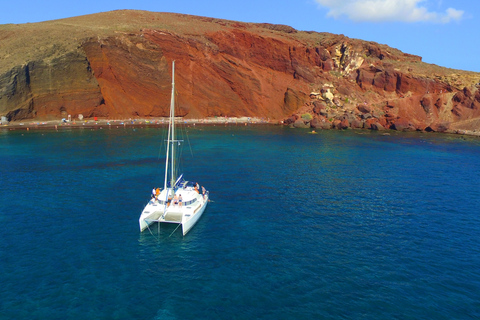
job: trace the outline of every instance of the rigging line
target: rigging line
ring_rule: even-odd
[[[184,139],[183,141],[184,135],[184,134],[182,126],[180,126],[180,128],[178,138],[182,138],[177,141],[177,145],[178,149],[177,148],[176,165],[176,169],[175,167],[176,173],[177,175],[182,172],[184,166],[183,149]]]
[[[183,116],[180,122],[180,131],[182,135],[182,138],[186,137],[187,142],[189,147],[192,158],[193,158],[193,153],[189,138],[187,130],[187,127],[183,118]],[[179,104],[178,100],[175,101],[175,106],[177,107]],[[175,89],[175,94],[177,97],[178,93]]]
[[[187,128],[184,124],[184,128],[183,128],[185,132],[184,135],[186,138],[190,151],[192,157],[193,159],[193,153],[189,138],[188,131],[187,132]]]
[[[176,230],[177,230],[180,225],[183,225],[181,223],[179,224],[178,225],[175,229],[169,236],[170,238]]]
[[[177,167],[176,165],[177,175],[181,170],[181,169],[183,166],[183,156],[182,158],[183,150],[183,139],[184,135],[182,127],[180,122],[179,130],[176,132],[178,132],[177,139],[178,137],[177,145],[178,149],[177,150]]]
[[[192,158],[193,158],[193,153],[189,138],[188,134],[186,135],[187,139],[187,140],[189,147]]]
[[[147,228],[152,236],[154,237],[154,236],[149,227],[148,222],[147,224]]]
[[[183,153],[183,144],[179,144],[179,147],[177,151],[178,156],[177,159],[177,173],[183,171],[184,162]]]
[[[161,143],[158,152],[158,156],[157,160],[161,160],[160,159],[166,152],[166,143],[165,141],[167,137],[167,130],[166,130],[163,128],[161,128],[161,133],[162,131],[161,138]]]
[[[165,139],[167,130],[163,128],[157,128],[157,130],[161,130],[161,134],[159,135],[161,138],[161,143],[158,148],[157,159],[158,163],[162,163],[158,160],[162,159],[164,154],[166,154],[166,144]],[[157,182],[163,180],[162,171],[160,170],[155,170],[152,179],[157,186],[161,184]],[[160,164],[159,169],[161,169],[161,165]],[[153,140],[157,142],[157,139]],[[158,164],[157,166],[154,168],[157,168]]]
[[[188,144],[192,158],[193,158],[193,154],[189,138],[187,128],[184,122],[182,122],[180,126],[180,130],[182,138],[182,148],[180,148],[181,152],[181,156],[183,156],[183,144],[185,144],[184,141],[186,140]],[[183,157],[182,160],[183,162]]]
[[[166,213],[168,206],[168,202],[169,192],[170,192],[167,187],[166,192],[166,197],[164,205],[164,213],[162,214],[162,218],[165,218]],[[173,186],[172,189],[173,191]]]

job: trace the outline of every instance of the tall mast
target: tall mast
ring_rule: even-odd
[[[168,167],[170,152],[170,144],[172,144],[171,167],[171,186],[173,189],[174,177],[174,142],[175,138],[174,133],[174,80],[174,60],[172,66],[172,86],[171,101],[170,108],[168,133],[167,142],[167,150],[166,155],[165,170],[164,189],[168,188],[167,187],[168,173]]]
[[[171,167],[171,187],[173,188],[176,180],[175,173],[175,139],[175,122],[174,124],[175,118],[175,80],[174,76],[175,70],[175,61],[173,61],[172,64],[172,86],[171,99],[170,112],[171,120],[172,136],[171,140],[172,146]]]

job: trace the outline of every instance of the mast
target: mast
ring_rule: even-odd
[[[174,69],[175,62],[173,60],[172,65],[172,86],[171,101],[170,108],[168,133],[167,142],[167,147],[165,167],[164,189],[168,188],[167,187],[168,173],[168,166],[170,158],[170,145],[172,145],[171,166],[171,186],[173,189],[174,177],[174,142],[175,138],[174,125]]]
[[[173,189],[175,181],[176,181],[175,174],[174,170],[175,170],[175,124],[175,95],[175,83],[174,79],[175,67],[175,61],[173,61],[172,64],[172,87],[171,98],[170,113],[171,119],[172,137],[171,142],[172,146],[171,167],[171,185],[172,189]]]

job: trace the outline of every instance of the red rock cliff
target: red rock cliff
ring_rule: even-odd
[[[403,53],[388,46],[325,33],[299,32],[288,26],[244,23],[191,16],[134,11],[116,11],[43,23],[17,26],[2,25],[4,37],[0,37],[0,50],[4,57],[0,70],[0,114],[14,120],[32,118],[61,117],[67,114],[74,116],[135,117],[166,116],[170,97],[170,67],[172,59],[176,61],[176,84],[181,116],[196,118],[215,116],[253,116],[274,119],[286,119],[286,123],[302,122],[311,127],[341,127],[356,126],[372,128],[389,127],[399,130],[422,130],[471,129],[476,127],[480,116],[479,74],[443,68],[423,63],[419,57]],[[32,46],[17,47],[23,38]]]

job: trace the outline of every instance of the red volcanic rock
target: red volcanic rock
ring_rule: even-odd
[[[417,85],[418,81],[415,81],[415,80],[412,76],[404,74],[399,74],[398,76],[397,74],[396,85],[396,90],[399,92],[410,92],[408,91],[416,92],[419,88]]]
[[[348,119],[343,119],[338,126],[339,129],[346,129],[350,127],[350,121],[349,123]]]
[[[361,112],[365,114],[370,113],[371,113],[372,109],[372,108],[365,104],[361,104],[357,106],[357,109]]]
[[[384,117],[380,117],[377,119],[379,124],[380,124],[385,128],[387,128],[388,124],[387,119]]]
[[[368,67],[359,68],[356,81],[363,89],[373,88],[376,90],[380,90],[388,92],[392,92],[397,90],[397,86],[401,84],[402,77],[391,69],[386,70],[376,67],[372,66]]]
[[[373,118],[371,118],[364,121],[364,128],[367,129],[372,129],[372,125],[376,123],[377,123],[377,119]]]
[[[372,86],[374,81],[376,69],[374,68],[362,68],[358,70],[358,73],[356,81],[359,86],[364,89],[367,89]]]
[[[372,118],[372,115],[369,113],[365,113],[367,114],[362,114],[361,117],[363,119],[368,119]]]
[[[372,85],[380,89],[384,89],[386,91],[393,91],[395,87],[391,86],[387,86],[392,90],[386,90],[387,84],[389,84],[390,83],[386,77],[386,73],[380,70],[374,74],[373,79]]]
[[[334,126],[333,125],[330,121],[324,121],[326,122],[322,122],[320,127],[322,128],[320,129],[330,129]]]
[[[350,125],[351,128],[354,129],[359,129],[363,128],[364,124],[363,121],[357,119],[353,121],[352,121]]]
[[[388,108],[387,110],[384,117],[385,117],[386,121],[390,123],[393,123],[396,118],[397,118],[396,115],[393,114],[389,112]]]
[[[342,119],[344,119],[348,120],[349,123],[352,123],[353,121],[358,119],[356,115],[352,113],[347,113],[347,112],[343,115]]]
[[[469,120],[480,118],[480,93],[477,85],[479,74],[447,69],[422,63],[420,57],[407,54],[387,46],[331,34],[299,31],[284,25],[253,24],[201,17],[138,11],[116,11],[63,20],[64,24],[42,22],[36,35],[30,26],[17,25],[13,34],[0,37],[0,88],[0,114],[12,120],[35,118],[61,117],[66,114],[76,115],[114,117],[159,117],[168,115],[171,83],[171,61],[176,60],[176,84],[179,116],[193,118],[216,116],[246,116],[285,119],[284,123],[292,124],[300,118],[288,115],[309,113],[318,119],[309,124],[324,127],[394,126],[403,130],[430,128],[438,132],[449,123],[448,129],[468,128],[478,122]],[[312,101],[309,92],[323,92],[326,96]],[[319,115],[327,115],[335,122],[324,121]],[[352,113],[362,113],[363,122],[358,120]]]
[[[403,118],[398,118],[400,119],[396,119],[392,125],[391,128],[398,131],[415,131],[416,129],[415,125],[412,123],[407,119]]]
[[[327,130],[332,128],[332,123],[328,121],[325,117],[317,117],[319,118],[314,118],[310,123],[311,127],[314,128]]]
[[[318,127],[320,123],[320,119],[318,118],[313,118],[310,122],[310,127],[312,128],[316,128]]]
[[[305,120],[299,119],[297,120],[293,123],[293,125],[294,127],[299,128],[308,128],[310,127],[310,123],[303,121]]]
[[[442,96],[438,97],[435,103],[435,108],[436,106],[437,110],[440,110],[445,104],[446,106],[446,102],[444,96],[445,95],[440,95]]]
[[[371,125],[371,129],[374,130],[381,131],[385,130],[384,125],[383,127],[380,123],[376,122],[372,124]]]
[[[342,107],[343,105],[341,101],[337,98],[335,97],[332,101],[334,105],[336,105],[338,107]]]
[[[105,104],[119,113],[126,115],[135,113],[141,116],[163,116],[167,114],[169,95],[169,60],[176,60],[177,69],[176,76],[177,90],[182,93],[179,97],[179,104],[183,109],[178,116],[196,117],[215,116],[262,116],[274,118],[280,118],[287,112],[295,111],[305,103],[306,93],[299,90],[304,84],[292,82],[296,77],[311,82],[313,77],[307,63],[299,63],[306,56],[292,54],[288,43],[261,37],[243,30],[237,30],[207,34],[208,38],[216,45],[212,48],[198,42],[192,43],[174,34],[145,29],[143,37],[131,36],[128,41],[111,38],[105,40],[101,43],[89,42],[84,45],[85,51],[100,84],[103,88],[102,93],[105,99]],[[154,105],[150,99],[144,98],[151,96],[158,96]],[[265,73],[265,67],[272,71]],[[128,43],[137,43],[133,47]],[[254,43],[255,50],[250,50]]]
[[[462,105],[463,105],[471,109],[478,109],[480,105],[479,103],[480,101],[480,91],[479,93],[478,89],[474,95],[469,88],[465,87],[463,90],[463,95],[464,99]]]
[[[332,125],[326,118],[322,116],[320,116],[313,118],[310,122],[310,127],[314,128],[323,129],[331,129]]]
[[[469,88],[465,87],[462,91],[459,91],[452,97],[453,107],[450,112],[459,120],[462,119],[467,119],[477,117],[480,115],[480,94],[477,87],[474,94]]]
[[[284,120],[284,124],[288,125],[291,124],[295,123],[295,121],[297,121],[299,117],[296,115],[292,115],[292,116]]]
[[[342,85],[340,85],[337,89],[338,93],[342,95],[347,97],[352,96],[355,90],[351,85],[347,83],[348,84]]]
[[[168,86],[160,84],[169,82],[169,66],[167,62],[161,59],[162,57],[154,53],[155,47],[141,39],[137,40],[135,36],[131,36],[130,39],[115,38],[111,37],[100,41],[92,39],[84,43],[83,47],[92,69],[100,86],[105,105],[108,110],[108,116],[120,115],[125,117],[134,115],[143,117],[148,116],[167,116],[169,112],[167,107],[170,93]],[[137,45],[130,46],[128,41],[137,43]],[[156,97],[155,102],[145,97]],[[150,48],[148,51],[141,48]]]
[[[324,71],[329,72],[327,71],[331,71],[335,69],[334,61],[331,59],[330,59],[326,60],[326,61],[322,63],[322,67]]]
[[[334,120],[333,120],[332,124],[332,128],[338,129],[342,129],[341,125],[342,121],[343,120],[336,119]]]
[[[325,102],[317,100],[313,102],[314,106],[313,109],[313,113],[320,115],[326,112],[326,106]]]
[[[430,132],[446,132],[449,130],[450,124],[448,123],[435,123],[425,128],[425,131]]]
[[[427,114],[433,112],[433,105],[432,97],[429,95],[427,95],[423,97],[420,102],[423,108]]]
[[[454,102],[461,103],[461,104],[466,102],[464,101],[468,98],[467,97],[464,92],[465,91],[459,91],[454,95],[453,100]]]

